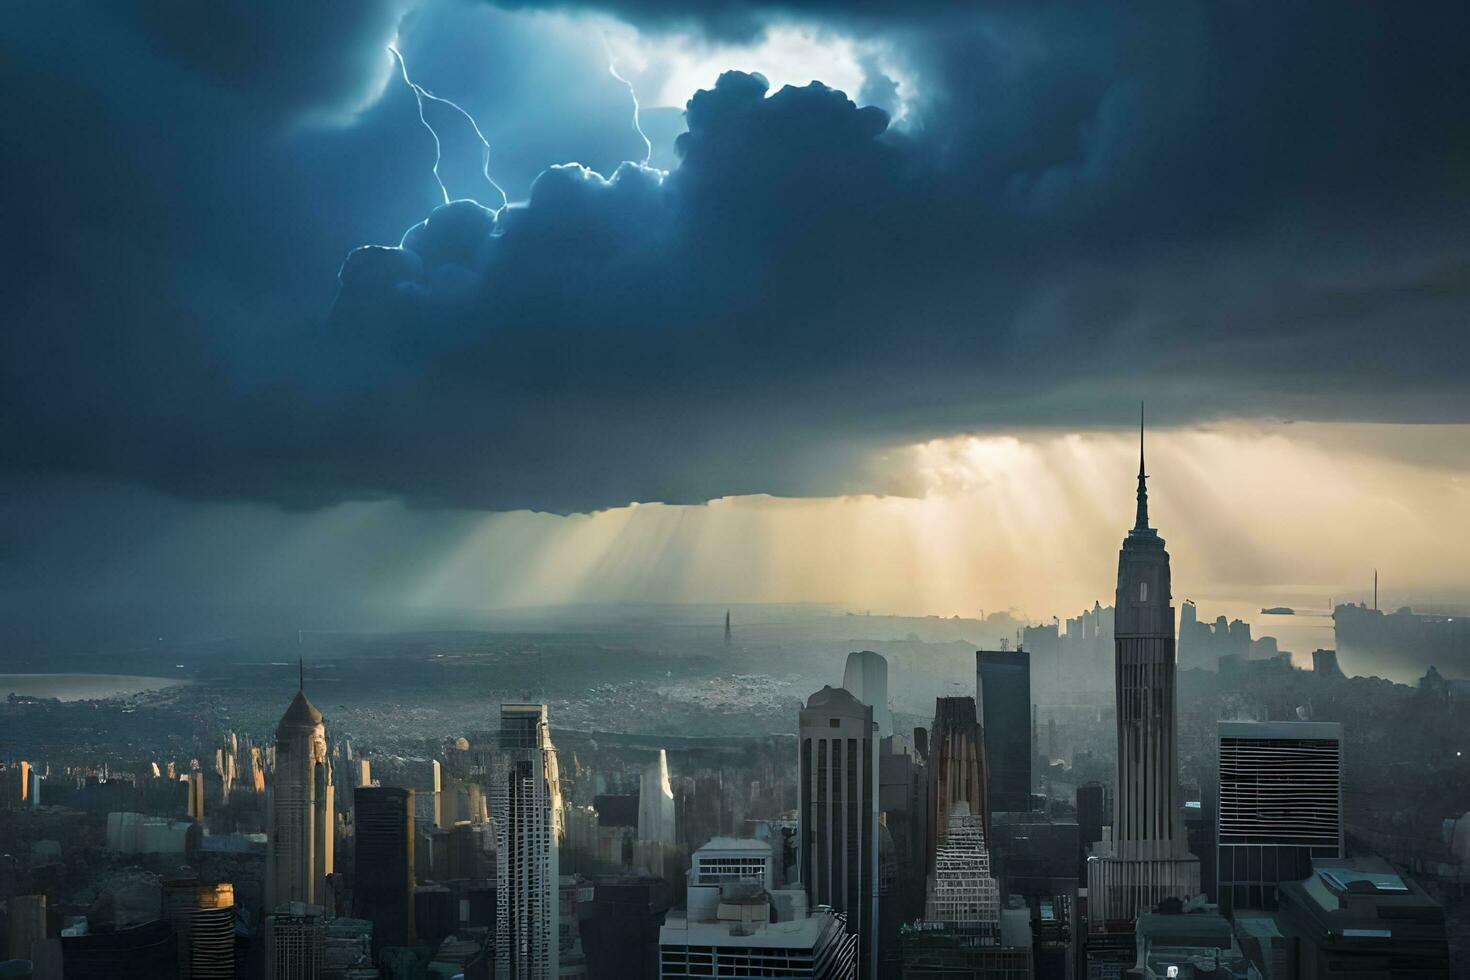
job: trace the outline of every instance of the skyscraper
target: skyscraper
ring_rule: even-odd
[[[361,787],[354,792],[354,860],[353,915],[372,921],[374,942],[377,947],[410,945],[414,940],[414,794],[412,790],[394,787]]]
[[[326,878],[333,872],[334,835],[333,776],[323,717],[304,695],[304,682],[280,721],[276,733],[275,764],[269,802],[269,837],[266,874],[266,910],[274,911],[294,902],[323,907],[329,915],[332,905]]]
[[[1141,417],[1136,519],[1120,550],[1115,607],[1115,688],[1117,727],[1117,779],[1111,847],[1089,864],[1089,914],[1093,926],[1132,921],[1167,898],[1191,898],[1200,890],[1199,860],[1190,855],[1179,814],[1176,703],[1175,620],[1171,597],[1170,564],[1164,541],[1149,524]]]
[[[196,823],[204,823],[204,773],[196,770],[187,774],[187,816]]]
[[[1226,914],[1237,908],[1276,909],[1279,884],[1307,879],[1312,876],[1313,858],[1334,859],[1343,857],[1342,784],[1342,724],[1333,722],[1219,722],[1219,815],[1216,829],[1219,902]]]
[[[859,701],[872,707],[880,739],[893,735],[891,714],[888,704],[888,664],[885,658],[873,651],[850,652],[845,665],[843,688],[853,694]]]
[[[990,832],[990,809],[987,788],[987,769],[983,736],[976,714],[975,699],[966,697],[937,697],[933,728],[929,739],[928,824],[926,868],[933,871],[937,852],[948,830],[950,812],[956,803],[963,802],[968,806],[968,812],[978,817],[987,840]]]
[[[858,936],[859,977],[873,977],[877,959],[878,784],[877,731],[873,710],[844,689],[827,686],[812,695],[799,716],[799,791],[798,870],[813,907],[825,904],[845,914],[847,931]]]
[[[505,703],[501,709],[500,728],[487,764],[497,851],[496,975],[499,980],[554,980],[558,975],[559,864],[558,855],[562,806],[556,752],[551,740],[546,705]]]
[[[1032,765],[1033,749],[1031,731],[1030,655],[1023,650],[981,651],[976,652],[977,698],[987,772],[990,812],[1013,812],[1029,810],[1032,787]]]
[[[229,883],[202,883],[195,877],[163,882],[162,890],[164,919],[172,925],[177,939],[178,980],[233,980],[235,973],[235,906],[233,885]]]

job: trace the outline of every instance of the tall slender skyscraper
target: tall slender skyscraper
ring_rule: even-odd
[[[1023,650],[981,651],[976,652],[977,678],[977,704],[982,731],[989,798],[989,812],[1022,812],[1030,809],[1032,788],[1032,762],[1034,751],[1031,720],[1030,655]]]
[[[811,905],[827,905],[846,914],[846,929],[858,937],[859,978],[875,977],[878,939],[878,739],[873,710],[846,690],[828,686],[812,695],[799,716],[799,797],[798,866],[802,884],[807,888]]]
[[[414,867],[415,845],[414,790],[394,787],[361,787],[354,792],[354,858],[353,911],[356,917],[373,921],[373,940],[377,947],[410,945],[414,940]]]
[[[273,912],[293,902],[322,906],[329,917],[333,907],[326,880],[333,871],[334,837],[333,776],[323,717],[304,695],[304,682],[277,726],[275,762],[269,802],[270,823],[266,873],[267,911]]]
[[[990,823],[987,770],[983,733],[978,720],[975,701],[972,697],[942,697],[936,699],[934,723],[929,740],[928,823],[926,869],[932,872],[935,868],[936,854],[948,831],[950,812],[957,803],[964,802],[972,815],[980,820],[983,834],[989,841]]]
[[[1176,702],[1175,615],[1171,600],[1171,572],[1165,542],[1149,524],[1141,414],[1136,519],[1120,550],[1115,607],[1115,688],[1117,727],[1117,780],[1111,853],[1089,863],[1089,912],[1094,926],[1130,921],[1168,898],[1192,898],[1200,886],[1199,862],[1189,852],[1179,813]]]
[[[488,767],[497,847],[496,976],[500,980],[555,980],[559,970],[559,850],[562,808],[556,752],[551,740],[546,705],[505,703],[501,708],[500,727]]]

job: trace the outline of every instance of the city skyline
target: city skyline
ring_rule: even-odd
[[[51,0],[0,17],[0,208],[7,230],[0,269],[0,976],[44,980],[1199,980],[1470,979],[1470,116],[1470,3],[1145,0],[1132,4],[828,0]]]

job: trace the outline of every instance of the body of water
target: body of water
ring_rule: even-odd
[[[11,693],[32,697],[53,698],[68,701],[112,698],[161,689],[188,683],[185,679],[123,675],[90,674],[0,674],[0,699]]]

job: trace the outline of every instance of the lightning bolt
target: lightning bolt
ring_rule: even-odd
[[[462,107],[450,100],[438,96],[411,80],[402,53],[393,45],[389,45],[387,49],[397,61],[403,81],[414,93],[421,123],[433,139],[436,153],[432,173],[439,187],[445,204],[450,203],[451,198],[439,172],[439,166],[442,160],[442,144],[437,132],[428,121],[425,114],[425,100],[429,100],[446,106],[458,113],[469,123],[482,148],[482,173],[485,179],[501,197],[501,206],[494,211],[503,210],[509,202],[505,191],[492,177],[489,170],[491,155],[490,145],[474,118]]]
[[[633,84],[618,72],[612,52],[605,32],[602,36],[603,47],[608,59],[608,70],[610,75],[623,85],[627,89],[633,104],[632,127],[636,132],[645,145],[645,155],[642,162],[644,166],[648,166],[651,159],[652,145],[650,140],[641,128],[640,113],[640,103]]]

